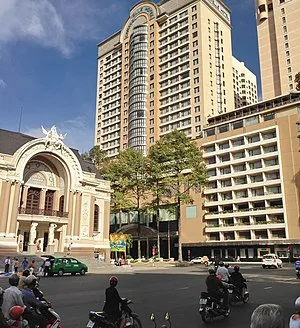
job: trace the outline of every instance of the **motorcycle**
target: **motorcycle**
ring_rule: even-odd
[[[119,326],[119,320],[116,322],[113,321],[112,317],[104,312],[100,312],[90,311],[89,316],[89,320],[86,327],[89,328],[118,328]],[[137,314],[132,312],[128,305],[133,303],[132,302],[132,301],[126,299],[122,299],[123,301],[121,305],[121,310],[122,314],[125,318],[125,327],[132,328],[142,328],[142,325],[140,320]]]
[[[216,299],[212,297],[206,292],[201,292],[201,294],[199,302],[200,305],[199,312],[204,323],[210,323],[215,318],[221,316],[228,317],[230,314],[230,308],[226,309],[224,308],[223,303],[223,299],[219,300]]]
[[[249,292],[245,287],[244,292],[240,290],[240,289],[233,285],[233,287],[228,289],[229,293],[229,303],[230,305],[234,305],[241,302],[246,303],[248,303],[250,295],[249,296]]]
[[[165,319],[168,323],[169,324],[169,328],[173,327],[172,326],[169,313],[165,313]],[[150,320],[153,321],[154,325],[155,328],[157,328],[156,320],[155,318],[155,314],[153,313],[151,313]],[[161,328],[167,328],[167,326],[166,325],[162,325]]]
[[[297,279],[300,279],[300,268],[298,268],[297,267],[296,272]]]
[[[43,305],[37,311],[37,313],[43,315],[47,320],[47,328],[61,328],[61,319],[59,315],[53,310],[51,303],[46,300],[43,293],[39,288],[39,286],[38,281],[33,289],[33,292],[35,296]]]

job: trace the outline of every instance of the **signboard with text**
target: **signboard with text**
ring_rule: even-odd
[[[110,234],[110,248],[111,252],[126,252],[126,240],[127,236],[124,234],[119,234],[115,233],[117,234]]]

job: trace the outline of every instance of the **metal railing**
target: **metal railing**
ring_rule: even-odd
[[[19,214],[37,215],[44,216],[54,216],[58,217],[67,218],[69,213],[70,212],[65,212],[54,210],[39,209],[29,208],[21,208],[23,207],[19,208]]]

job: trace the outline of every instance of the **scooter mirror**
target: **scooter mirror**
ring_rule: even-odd
[[[151,313],[150,317],[151,321],[155,321],[155,314],[153,313]]]
[[[165,320],[169,321],[170,320],[170,316],[168,312],[166,313],[165,314]]]

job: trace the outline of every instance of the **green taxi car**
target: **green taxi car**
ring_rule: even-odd
[[[55,274],[59,275],[57,276],[62,276],[66,273],[71,273],[72,275],[76,275],[76,273],[80,273],[78,274],[83,275],[88,271],[88,266],[74,258],[69,258],[63,257],[61,258],[55,258],[51,259],[52,265],[52,266],[49,273],[52,277]]]

